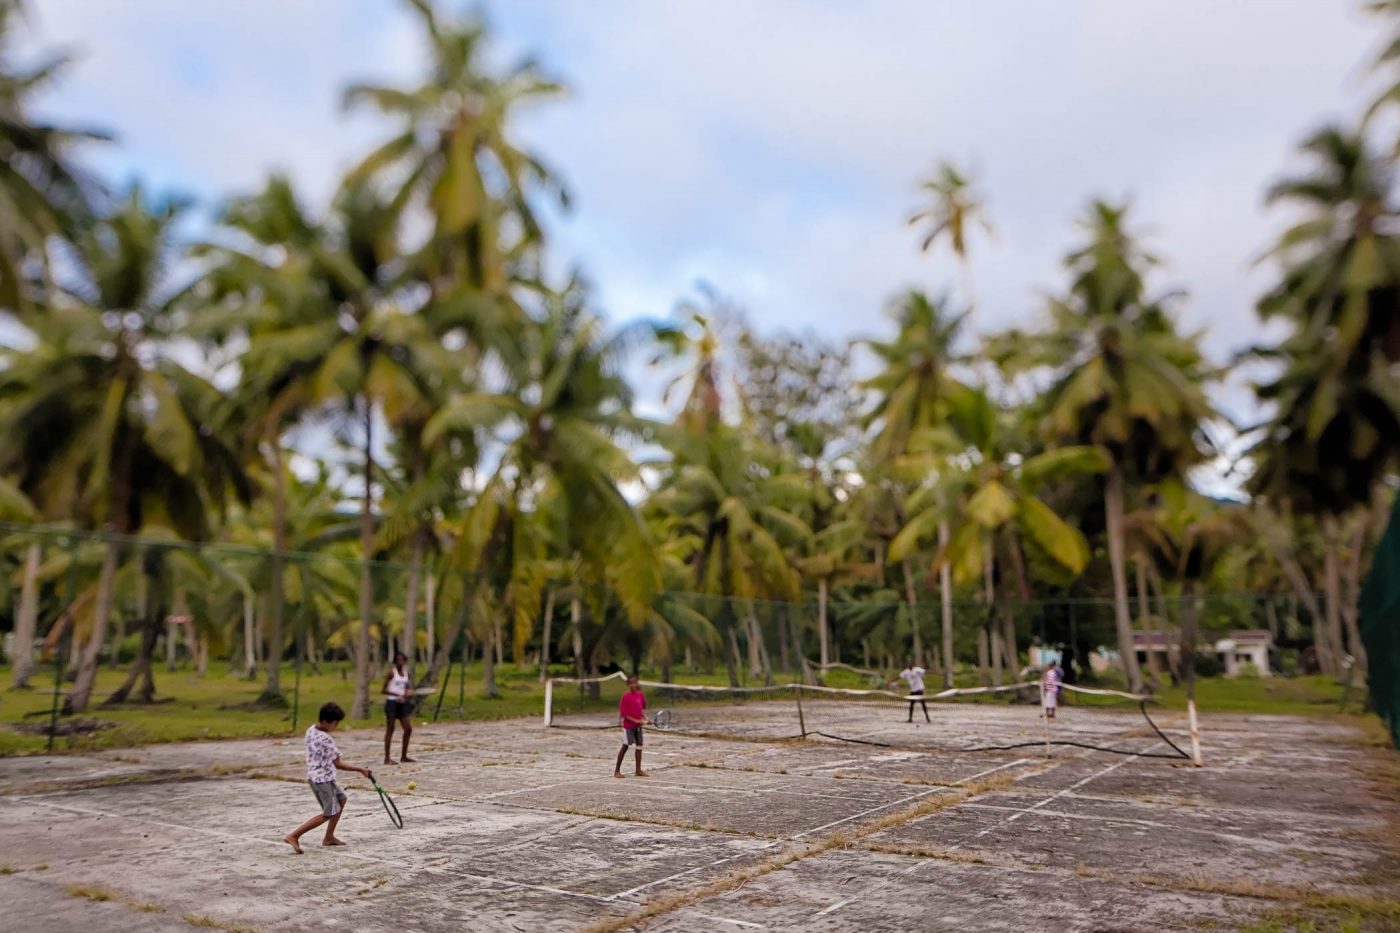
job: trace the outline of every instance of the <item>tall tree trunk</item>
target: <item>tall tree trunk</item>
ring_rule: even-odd
[[[945,689],[952,688],[954,684],[954,664],[953,599],[950,562],[944,560],[939,569],[940,596],[942,612],[942,628],[943,682]],[[940,549],[946,549],[950,538],[950,531],[947,520],[939,522],[939,535]]]
[[[739,670],[740,656],[736,632],[736,621],[732,617],[733,613],[731,609],[731,620],[727,629],[728,647],[726,654],[726,665],[728,678],[731,688],[736,688],[740,686]]]
[[[501,626],[499,618],[493,615],[493,626],[492,635],[497,665],[504,666],[504,650],[503,627]]]
[[[1155,641],[1152,637],[1152,629],[1146,573],[1146,557],[1139,551],[1134,558],[1136,590],[1140,628],[1148,640],[1146,656],[1150,682],[1154,688],[1161,684],[1161,674],[1155,650]]]
[[[427,583],[425,595],[425,614],[426,642],[424,656],[430,663],[435,654],[436,625],[435,600],[435,576],[430,570],[427,576]]]
[[[750,679],[756,679],[762,675],[762,665],[760,653],[760,639],[756,620],[754,616],[751,602],[746,607],[746,626],[747,634],[746,643],[748,659],[748,675]]]
[[[1120,657],[1129,691],[1139,693],[1143,686],[1140,670],[1136,659],[1127,591],[1123,518],[1124,514],[1124,479],[1120,466],[1115,463],[1109,469],[1104,493],[1110,561],[1113,581],[1115,624],[1119,646]]]
[[[581,680],[584,676],[585,667],[584,652],[581,625],[581,599],[575,594],[571,599],[570,606],[570,615],[572,626],[572,641],[575,660],[575,677]]]
[[[486,643],[483,647],[482,656],[482,697],[488,699],[495,699],[502,694],[496,687],[496,664],[501,645],[501,627],[493,611],[491,615],[491,628],[486,631]]]
[[[989,611],[986,624],[989,635],[989,645],[992,667],[992,681],[995,686],[1001,686],[1004,681],[1003,665],[1004,657],[1002,637],[994,609]]]
[[[547,680],[550,659],[552,626],[555,602],[555,593],[553,589],[548,589],[546,595],[543,615],[542,636],[542,642],[539,665],[539,678],[541,682]]]
[[[980,626],[978,630],[978,641],[977,646],[979,669],[979,678],[982,686],[989,686],[993,684],[989,667],[989,650],[988,633],[985,626]]]
[[[165,566],[164,555],[154,551],[149,551],[141,557],[143,573],[142,612],[142,636],[137,658],[125,682],[105,701],[105,705],[115,705],[127,702],[133,689],[140,680],[141,686],[136,697],[140,703],[149,703],[154,700],[155,688],[153,677],[153,667],[156,644],[160,634],[162,620],[168,616],[165,598]]]
[[[359,586],[359,619],[354,641],[355,649],[356,679],[351,719],[364,719],[369,711],[370,649],[370,620],[373,609],[372,568],[374,531],[372,506],[373,460],[373,406],[367,397],[364,401],[364,427],[365,433],[363,455],[364,490],[360,518],[360,536],[361,558]]]
[[[1312,619],[1314,647],[1320,669],[1329,676],[1340,676],[1340,659],[1334,656],[1328,635],[1324,609],[1319,603],[1312,586],[1301,566],[1291,552],[1287,543],[1275,530],[1276,526],[1271,521],[1263,526],[1263,537],[1293,589],[1296,597],[1307,608]]]
[[[1334,676],[1341,676],[1345,668],[1341,629],[1341,595],[1339,561],[1337,551],[1339,543],[1335,517],[1326,514],[1322,520],[1324,543],[1324,613],[1326,637],[1336,668]]]
[[[924,655],[917,608],[917,598],[913,575],[908,559],[901,562],[912,635],[912,655],[917,666],[924,666]]]
[[[461,635],[468,612],[469,597],[464,593],[461,604],[452,615],[448,628],[429,664],[428,671],[418,684],[420,686],[436,686],[442,671],[450,665],[452,652]]]
[[[1348,551],[1342,590],[1341,609],[1349,651],[1355,660],[1355,668],[1360,682],[1368,683],[1368,666],[1366,650],[1360,635],[1358,618],[1363,556],[1366,539],[1368,513],[1363,510],[1359,516]]]
[[[828,580],[824,577],[818,580],[818,617],[820,665],[824,671],[831,662],[830,649],[830,634],[828,624]]]
[[[417,615],[423,556],[425,545],[423,532],[420,530],[414,533],[413,539],[405,605],[404,623],[401,635],[401,650],[406,656],[410,669],[419,653],[417,641]]]
[[[256,677],[257,659],[256,655],[255,612],[255,604],[256,598],[250,588],[243,596],[243,620],[245,677],[251,681]]]
[[[102,649],[111,613],[114,586],[120,548],[120,544],[115,540],[108,540],[99,577],[92,630],[82,652],[73,689],[64,706],[65,713],[70,715],[85,711],[90,701]],[[76,645],[76,632],[73,640]]]
[[[272,516],[273,550],[270,563],[271,577],[267,600],[268,609],[265,683],[261,699],[279,704],[284,701],[280,690],[280,678],[285,622],[285,554],[287,550],[287,472],[284,462],[280,435],[275,432],[268,443],[270,464],[272,471]]]
[[[767,648],[766,642],[757,615],[753,600],[748,600],[747,605],[747,612],[749,623],[750,637],[753,643],[757,645],[760,664],[759,672],[764,678],[765,685],[772,686],[774,682],[771,660]]]
[[[1000,610],[999,615],[1002,626],[1002,635],[1003,647],[1006,653],[1007,673],[1013,682],[1017,679],[1020,669],[1015,616],[1010,607],[1003,605]]]
[[[34,542],[26,550],[18,612],[15,627],[15,640],[12,673],[12,684],[14,688],[27,688],[34,668],[34,657],[33,646],[37,630],[39,585],[38,577],[42,556],[41,543]]]

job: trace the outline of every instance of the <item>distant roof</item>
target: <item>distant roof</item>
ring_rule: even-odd
[[[1135,648],[1146,647],[1170,647],[1175,645],[1176,641],[1170,633],[1159,631],[1151,631],[1147,632],[1133,632],[1133,643]]]
[[[1272,635],[1268,630],[1258,629],[1253,630],[1234,630],[1229,633],[1228,638],[1237,642],[1272,642]]]

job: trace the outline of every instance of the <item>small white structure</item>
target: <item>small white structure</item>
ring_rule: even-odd
[[[1058,649],[1038,645],[1034,645],[1029,648],[1028,657],[1030,668],[1041,669],[1046,667],[1052,662],[1059,662],[1063,664],[1063,653]]]
[[[1239,630],[1230,632],[1228,637],[1218,640],[1215,645],[1215,651],[1220,657],[1226,676],[1238,676],[1246,664],[1253,665],[1259,676],[1265,677],[1270,676],[1269,654],[1273,645],[1271,633],[1266,630]]]

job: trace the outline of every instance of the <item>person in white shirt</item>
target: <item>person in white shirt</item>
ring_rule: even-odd
[[[407,656],[399,651],[394,657],[393,665],[387,675],[383,689],[385,696],[386,728],[384,742],[384,764],[398,764],[391,757],[392,740],[396,721],[402,725],[402,747],[400,760],[405,763],[416,762],[408,755],[410,739],[412,734],[413,690],[407,666]]]
[[[925,689],[924,679],[925,669],[916,665],[913,659],[910,659],[905,669],[898,676],[908,683],[908,694],[911,698],[923,696]],[[909,717],[907,722],[912,722],[913,713],[916,701],[922,708],[927,722],[932,723],[925,700],[909,699]]]

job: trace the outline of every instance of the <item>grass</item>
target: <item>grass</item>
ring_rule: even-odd
[[[262,680],[249,681],[231,672],[227,664],[214,663],[204,678],[187,668],[170,673],[157,663],[157,703],[110,708],[94,705],[83,716],[112,724],[112,728],[55,738],[55,751],[82,751],[201,739],[228,739],[285,735],[292,731],[292,710],[257,706]],[[1301,678],[1207,679],[1197,684],[1197,702],[1202,712],[1261,713],[1311,715],[1340,713],[1343,687],[1324,677]],[[441,719],[476,721],[541,715],[544,695],[535,669],[522,670],[510,663],[497,667],[498,698],[482,698],[482,666],[478,661],[467,668],[464,682],[455,667],[442,693],[425,698],[420,718],[430,719],[441,696]],[[4,724],[44,726],[53,700],[52,668],[33,679],[34,690],[0,690],[0,756],[44,753],[48,736],[4,728]],[[308,725],[320,704],[331,699],[348,708],[353,695],[353,671],[347,662],[324,664],[320,673],[302,671],[297,728]],[[554,693],[556,714],[612,708],[622,687],[610,682],[596,701],[581,697],[577,689],[562,684]],[[723,670],[694,673],[678,671],[676,677],[687,684],[718,686],[727,683]],[[94,693],[99,702],[123,681],[126,670],[102,669]],[[868,679],[845,671],[832,671],[824,682],[833,687],[868,687]],[[1185,709],[1184,690],[1168,686],[1159,695],[1160,707]],[[348,727],[379,726],[383,718],[377,701],[366,719],[347,722]],[[1121,702],[1077,695],[1067,702],[1086,706],[1124,706]],[[289,665],[281,677],[290,702],[296,678]],[[959,685],[974,685],[975,671],[959,677]],[[0,665],[0,683],[9,682],[9,669]],[[572,672],[557,664],[553,673],[564,677]],[[1351,691],[1352,704],[1360,703],[1361,691]],[[656,671],[643,671],[644,679],[657,679]],[[1006,702],[1000,698],[983,698],[982,702]]]

